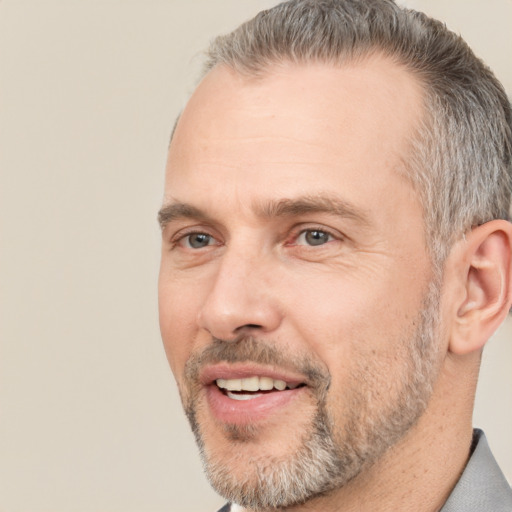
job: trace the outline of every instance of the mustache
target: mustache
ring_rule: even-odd
[[[319,364],[314,362],[311,357],[291,355],[278,348],[278,343],[260,339],[250,336],[242,336],[233,340],[228,341],[213,337],[211,343],[201,351],[191,355],[185,366],[185,379],[190,383],[198,383],[201,370],[207,365],[215,364],[223,362],[232,363],[244,363],[249,362],[267,366],[277,366],[304,375],[307,380],[306,384],[314,388],[323,388],[324,392],[330,387],[331,377],[327,369]]]

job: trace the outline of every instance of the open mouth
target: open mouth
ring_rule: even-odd
[[[309,384],[304,374],[296,372],[261,366],[249,362],[238,364],[230,364],[222,363],[205,366],[199,378],[205,392],[209,411],[220,423],[236,425],[253,424],[266,421],[270,417],[280,417],[279,415],[287,414],[288,408],[291,403],[304,397],[304,392]]]
[[[250,400],[261,396],[267,394],[291,390],[304,386],[306,384],[295,382],[285,382],[284,380],[274,379],[270,377],[251,376],[251,377],[228,379],[217,378],[215,383],[222,393],[226,396],[234,400]]]

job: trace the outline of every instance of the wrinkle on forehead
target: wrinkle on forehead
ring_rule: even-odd
[[[341,118],[329,118],[332,109],[338,109],[347,94],[352,100],[345,105],[340,113],[348,123],[360,124],[359,120],[385,131],[390,120],[403,117],[405,125],[410,118],[411,110],[421,110],[423,94],[423,88],[416,76],[387,57],[378,55],[361,62],[338,66],[320,63],[298,64],[287,63],[269,68],[268,72],[257,81],[241,76],[226,66],[215,68],[206,76],[195,91],[183,113],[182,120],[186,121],[193,112],[193,119],[188,127],[180,121],[180,127],[187,128],[188,135],[200,136],[203,132],[214,139],[219,138],[227,140],[242,133],[246,136],[263,134],[252,131],[252,123],[267,118],[271,129],[273,119],[278,117],[286,121],[288,133],[280,133],[281,137],[300,133],[302,115],[307,121],[330,122],[329,130],[334,129],[339,122],[346,122]],[[227,127],[223,121],[230,117],[231,123]]]

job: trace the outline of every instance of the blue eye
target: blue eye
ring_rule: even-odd
[[[199,249],[207,246],[212,245],[214,240],[212,236],[204,233],[193,233],[184,237],[184,242],[187,247],[194,249]]]
[[[317,246],[322,245],[332,240],[334,238],[328,232],[316,229],[309,229],[301,232],[297,239],[297,244],[302,245]]]

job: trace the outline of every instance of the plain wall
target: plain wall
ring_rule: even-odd
[[[0,512],[168,511],[189,512],[213,511],[223,503],[206,484],[161,345],[158,328],[156,290],[160,243],[156,217],[161,198],[167,143],[174,120],[193,88],[201,60],[199,54],[213,35],[227,31],[275,1],[251,0],[2,0],[0,8]],[[510,92],[512,88],[510,58],[512,47],[512,2],[508,0],[411,0],[407,5],[426,9],[463,35],[496,72]],[[512,481],[512,342],[512,319],[508,320],[485,352],[474,423],[483,427],[508,478]]]

